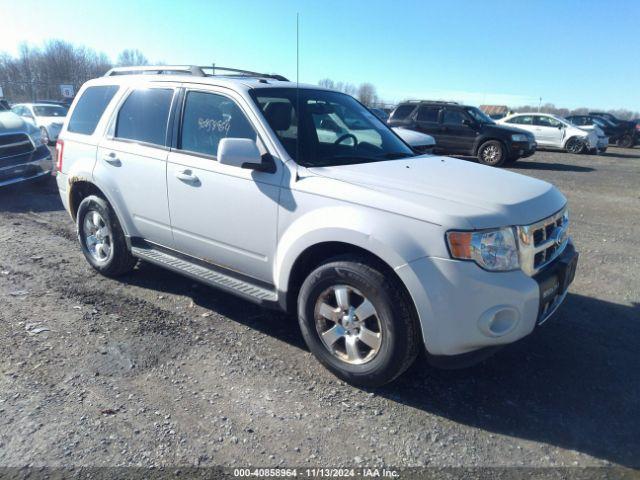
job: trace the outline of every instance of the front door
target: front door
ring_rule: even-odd
[[[256,141],[262,152],[266,151],[249,118],[255,118],[242,98],[223,93],[214,87],[206,89],[188,90],[185,95],[177,146],[169,154],[167,181],[172,230],[177,250],[205,261],[269,283],[273,282],[272,266],[276,248],[277,216],[282,166],[278,164],[276,173],[260,172],[217,163],[217,147],[222,138],[248,138]]]
[[[551,117],[535,115],[534,118],[534,126],[536,138],[540,138],[539,143],[542,145],[557,148],[562,148],[563,144],[564,132],[563,124],[559,121]]]
[[[475,139],[478,131],[470,126],[473,122],[465,113],[458,109],[453,109],[445,108],[442,113],[441,119],[440,138],[440,142],[445,149],[453,153],[468,154],[472,152]],[[465,119],[470,125],[464,123]]]

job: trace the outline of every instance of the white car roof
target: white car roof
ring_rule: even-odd
[[[202,77],[185,74],[133,74],[131,75],[116,75],[101,77],[89,81],[84,85],[122,85],[127,86],[154,83],[182,83],[196,85],[208,85],[225,87],[237,90],[248,91],[257,88],[295,88],[299,85],[299,88],[332,91],[318,85],[299,84],[289,81],[282,81],[270,78],[251,77],[243,76],[227,76],[219,75]]]

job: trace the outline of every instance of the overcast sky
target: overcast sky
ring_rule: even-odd
[[[338,0],[301,1],[285,0],[183,1],[59,0],[50,4],[32,0],[0,0],[0,50],[15,54],[21,41],[38,46],[48,38],[59,38],[104,52],[114,60],[124,48],[139,48],[149,59],[174,64],[215,64],[268,72],[276,72],[295,79],[296,67],[296,12],[300,12],[300,82],[315,83],[325,77],[357,84],[367,81],[375,84],[381,97],[391,102],[409,98],[451,99],[474,104],[487,103],[517,105],[549,102],[563,107],[626,108],[640,111],[640,0],[605,1],[571,0],[502,1]]]

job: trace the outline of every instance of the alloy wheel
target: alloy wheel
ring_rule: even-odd
[[[319,297],[315,306],[314,314],[316,329],[324,347],[340,360],[351,365],[360,365],[371,361],[378,353],[382,344],[383,334],[381,324],[377,311],[371,301],[358,290],[348,285],[335,285],[325,290]]]
[[[92,257],[99,263],[105,263],[111,258],[113,251],[112,231],[100,213],[95,210],[90,210],[85,216],[83,224],[83,235],[87,249]]]

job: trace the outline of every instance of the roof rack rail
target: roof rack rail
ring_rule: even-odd
[[[115,67],[106,72],[104,76],[128,75],[143,74],[181,74],[202,77],[211,76],[215,76],[217,71],[228,72],[233,75],[274,79],[280,81],[289,81],[286,77],[276,74],[270,74],[254,72],[252,71],[226,67],[219,67],[214,64],[210,66],[179,65],[167,66],[168,65],[147,66]],[[205,70],[211,70],[211,74],[205,73]]]
[[[211,70],[212,74],[211,75],[215,76],[217,71],[229,72],[232,74],[237,74],[241,76],[247,76],[264,78],[268,78],[281,81],[290,81],[285,77],[278,74],[274,74],[262,73],[246,70],[227,67],[222,67],[214,64],[210,66],[204,66],[196,67],[202,70]]]
[[[408,99],[410,100],[405,100],[404,103],[414,103],[435,104],[444,104],[459,105],[459,102],[454,101],[438,100],[428,100],[412,99]]]
[[[113,68],[106,72],[104,76],[126,75],[145,74],[183,74],[203,77],[206,75],[200,67],[194,66],[173,66],[162,65],[158,66],[143,66],[117,67]]]

